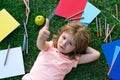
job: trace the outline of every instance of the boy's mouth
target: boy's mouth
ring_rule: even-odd
[[[60,45],[60,48],[64,50],[64,47]]]

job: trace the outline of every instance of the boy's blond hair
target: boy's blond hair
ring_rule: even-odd
[[[90,32],[87,30],[85,25],[79,22],[72,22],[70,23],[69,23],[63,26],[58,30],[58,34],[53,36],[53,42],[55,47],[57,47],[57,42],[60,36],[63,32],[66,32],[72,34],[74,38],[75,46],[75,50],[67,55],[72,59],[75,59],[76,54],[77,55],[84,54],[87,47],[90,41]]]

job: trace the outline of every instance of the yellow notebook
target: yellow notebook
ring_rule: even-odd
[[[9,13],[10,12],[8,12],[4,9],[3,8],[0,12],[0,42],[14,30],[20,25]]]

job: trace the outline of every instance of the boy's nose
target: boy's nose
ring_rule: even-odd
[[[65,46],[67,42],[65,39],[63,42],[63,46]]]

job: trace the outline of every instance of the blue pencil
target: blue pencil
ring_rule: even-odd
[[[97,36],[99,36],[98,27],[98,20],[96,16],[96,24]]]
[[[24,34],[23,47],[23,51],[27,53],[25,54],[28,54],[28,35],[26,25],[24,20],[23,19],[24,29],[25,29]]]

